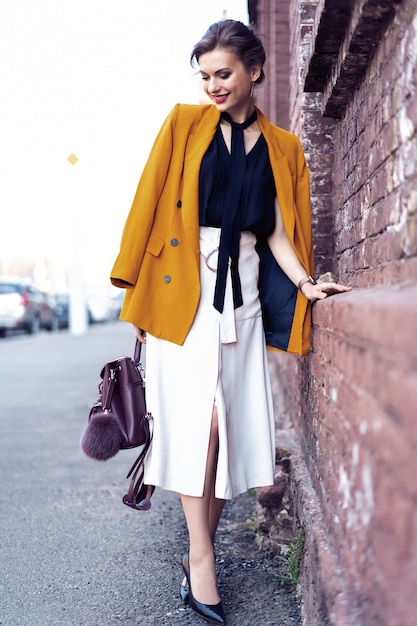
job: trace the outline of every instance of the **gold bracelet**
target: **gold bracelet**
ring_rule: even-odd
[[[317,283],[315,279],[312,276],[308,275],[304,277],[298,282],[298,289],[301,291],[302,286],[308,282],[309,282],[314,285],[318,284]]]

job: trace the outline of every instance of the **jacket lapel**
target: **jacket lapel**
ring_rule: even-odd
[[[279,203],[284,224],[287,233],[292,243],[294,242],[294,232],[295,226],[293,185],[291,171],[289,166],[287,157],[283,152],[279,142],[275,133],[270,130],[271,125],[262,112],[258,110],[258,120],[261,131],[267,143],[269,156],[272,169]]]
[[[194,250],[199,250],[199,214],[198,210],[199,202],[199,173],[202,160],[214,136],[220,117],[221,116],[214,105],[208,107],[202,116],[196,129],[189,136],[187,143],[184,160],[184,168],[182,173],[183,181],[183,198],[182,196],[183,211],[182,215],[183,223],[186,234],[192,245]]]

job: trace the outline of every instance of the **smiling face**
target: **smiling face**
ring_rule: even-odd
[[[235,122],[243,122],[254,109],[253,100],[250,95],[253,83],[260,75],[260,67],[248,70],[233,51],[218,47],[213,50],[200,55],[198,62],[204,91],[221,112],[228,112]]]

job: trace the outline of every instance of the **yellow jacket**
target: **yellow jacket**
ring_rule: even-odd
[[[194,320],[200,297],[198,197],[199,189],[199,170],[202,159],[214,136],[221,115],[214,105],[191,105],[177,104],[171,111],[160,130],[143,171],[123,232],[119,254],[111,272],[111,281],[115,286],[127,288],[120,318],[134,324],[155,336],[182,345]],[[313,274],[313,253],[311,229],[309,177],[302,148],[296,136],[271,124],[258,109],[258,123],[266,141],[285,228],[302,264],[308,273]],[[293,308],[289,315],[288,338],[283,342],[266,339],[269,348],[308,355],[310,340],[310,306],[307,299],[291,283]],[[270,287],[277,293],[277,284]]]

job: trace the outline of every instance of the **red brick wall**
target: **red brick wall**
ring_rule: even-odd
[[[410,626],[416,622],[417,541],[416,488],[413,480],[417,470],[416,435],[417,395],[417,0],[351,0],[290,0],[290,66],[289,109],[290,129],[301,137],[311,174],[316,274],[331,270],[355,291],[314,304],[312,354],[304,359],[275,354],[272,361],[283,395],[276,400],[278,428],[290,414],[303,452],[302,458],[294,461],[299,520],[306,530],[306,551],[301,580],[305,621],[308,626],[330,624],[340,626]],[[332,54],[331,72],[323,72],[321,90],[305,92],[308,80],[315,80]],[[346,31],[335,45],[337,27],[345,16],[348,20]],[[279,2],[260,2],[266,23],[268,6]]]
[[[334,142],[337,147],[334,175],[336,245],[339,273],[361,287],[417,279],[417,193],[416,170],[417,146],[417,102],[415,93],[417,85],[417,41],[416,2],[404,0],[397,13],[397,20],[392,24],[380,45],[370,66],[364,83],[354,96],[341,123],[336,126]]]

